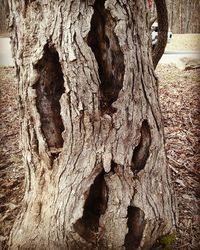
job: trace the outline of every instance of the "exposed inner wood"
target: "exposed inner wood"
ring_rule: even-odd
[[[143,169],[144,169],[147,160],[149,156],[149,150],[151,143],[151,135],[150,128],[148,124],[147,120],[144,120],[142,124],[141,130],[141,134],[140,141],[138,145],[134,150],[132,158],[132,164],[131,166],[133,171],[139,171]]]
[[[88,36],[88,44],[91,48],[94,54],[98,64],[99,69],[99,75],[101,82],[100,90],[101,92],[101,111],[104,113],[114,113],[115,109],[110,105],[117,100],[119,93],[123,86],[123,80],[125,69],[124,60],[124,56],[120,48],[118,39],[114,32],[115,22],[108,10],[105,9],[104,4],[105,0],[97,0],[94,5],[94,13],[91,22],[91,29]]]
[[[145,221],[144,219],[145,215],[143,211],[141,209],[137,207],[129,206],[128,209],[128,221],[127,219],[128,232],[125,238],[125,249],[128,250],[134,250],[138,248],[140,244],[142,237],[145,225]]]
[[[47,144],[53,158],[57,157],[59,152],[63,145],[62,133],[64,130],[64,128],[60,113],[61,108],[59,101],[61,97],[65,90],[64,85],[63,75],[59,61],[59,57],[57,52],[54,47],[49,47],[48,44],[44,47],[44,53],[43,58],[39,61],[37,65],[35,66],[40,76],[39,80],[34,86],[37,96],[36,100],[36,104],[38,111],[40,115],[41,124],[41,128]]]
[[[107,207],[108,193],[108,189],[106,185],[106,183],[104,179],[104,171],[102,171],[96,178],[90,189],[89,194],[86,200],[84,208],[83,216],[75,223],[74,228],[79,235],[89,242],[93,242],[99,230],[99,220],[101,215],[105,213]]]

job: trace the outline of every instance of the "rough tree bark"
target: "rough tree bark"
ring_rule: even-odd
[[[19,82],[19,97],[22,122],[21,127],[22,141],[24,149],[24,159],[26,170],[26,188],[23,207],[11,232],[9,244],[9,249],[149,249],[160,235],[169,233],[174,228],[174,204],[169,171],[167,167],[164,146],[162,121],[158,101],[156,79],[149,46],[149,12],[148,1],[109,0],[45,1],[20,1],[10,0],[13,51]]]

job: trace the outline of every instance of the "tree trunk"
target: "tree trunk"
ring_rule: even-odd
[[[169,12],[172,12],[171,19],[172,17],[171,24],[171,29],[173,33],[200,33],[200,24],[199,19],[200,5],[200,1],[198,0],[191,0],[193,1],[187,0],[180,0],[176,1],[168,0],[168,8]],[[172,4],[169,3],[171,2]]]
[[[155,69],[159,61],[164,53],[167,42],[168,32],[168,14],[165,0],[155,0],[156,8],[157,12],[158,28],[158,41],[153,49],[153,53],[152,54],[154,67]]]
[[[10,235],[9,248],[14,249],[129,249],[150,249],[158,237],[173,230],[175,222],[174,204],[169,172],[167,167],[164,146],[162,122],[158,100],[156,80],[149,45],[150,38],[149,29],[149,3],[142,0],[132,1],[103,0],[51,1],[21,1],[9,0],[13,30],[12,37],[13,52],[19,81],[20,110],[22,119],[21,128],[22,141],[24,149],[24,161],[26,169],[26,188],[23,206]]]

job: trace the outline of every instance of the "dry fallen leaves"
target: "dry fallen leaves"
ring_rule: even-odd
[[[159,88],[161,107],[164,121],[166,144],[166,149],[169,165],[172,171],[175,193],[177,197],[178,206],[177,206],[179,217],[177,228],[177,238],[176,249],[186,250],[187,249],[200,249],[200,188],[199,186],[200,174],[199,168],[200,162],[200,100],[199,96],[200,92],[200,69],[189,71],[182,71],[173,66],[163,66],[159,65],[157,72],[160,81]]]

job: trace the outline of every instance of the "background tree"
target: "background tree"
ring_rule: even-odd
[[[200,33],[200,24],[199,19],[200,5],[200,1],[198,0],[194,0],[190,1],[186,0],[175,0],[177,1],[171,0],[166,0],[167,7],[168,11],[169,27],[172,32],[176,34],[177,33]],[[156,1],[153,1],[152,12],[154,16],[156,13]]]
[[[153,49],[153,53],[152,54],[154,67],[155,69],[157,65],[163,54],[167,43],[168,33],[168,14],[165,0],[155,0],[156,11],[157,15],[156,14],[156,19],[158,23],[158,40]],[[155,19],[155,17],[153,17],[150,21],[150,29],[153,22]]]
[[[167,167],[164,146],[162,122],[158,100],[156,80],[149,43],[150,39],[149,28],[149,3],[143,0],[131,1],[100,0],[76,1],[22,1],[8,0],[11,12],[12,45],[19,85],[19,96],[21,119],[21,134],[24,151],[24,162],[26,169],[26,183],[24,200],[22,209],[11,232],[9,244],[11,249],[149,249],[161,235],[169,233],[174,227],[174,204],[169,171]]]
[[[0,32],[3,33],[8,31],[8,13],[9,15],[8,1],[6,0],[0,0]]]
[[[173,33],[200,33],[200,24],[199,20],[200,6],[200,1],[198,0],[194,0],[190,1],[186,0],[178,0],[176,1],[168,0],[167,4],[168,4],[169,13],[171,13],[170,18],[171,29]]]

